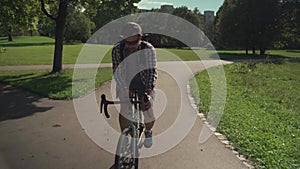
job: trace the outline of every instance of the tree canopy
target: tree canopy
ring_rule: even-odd
[[[87,16],[91,17],[96,24],[96,26],[102,26],[112,20],[116,18],[131,12],[134,8],[133,3],[139,2],[139,0],[128,0],[130,1],[123,0],[119,1],[103,0],[64,0],[54,1],[48,0],[46,3],[45,0],[40,0],[41,5],[41,9],[46,16],[55,21],[55,44],[54,57],[53,68],[52,72],[58,72],[62,70],[62,58],[63,44],[64,38],[68,38],[68,40],[73,40],[72,34],[65,34],[66,23],[72,23],[71,21],[69,22],[66,20],[71,20],[77,18],[73,23],[77,23],[77,28],[69,25],[68,29],[76,33],[76,36],[80,36],[79,40],[84,41],[88,38],[90,32],[94,25],[92,24],[90,20]],[[66,17],[70,14],[78,14],[70,17]],[[101,23],[97,22],[99,17]],[[46,6],[50,7],[50,10],[46,8]],[[82,29],[81,29],[84,24],[86,26]]]
[[[23,30],[21,29],[28,31],[34,29],[36,29],[35,25],[36,25],[38,18],[37,16],[39,8],[38,7],[38,3],[34,0],[20,0],[16,1],[6,0],[1,0],[0,3],[0,26],[2,30],[4,30],[8,37],[9,42],[13,40],[12,33],[17,30]]]
[[[0,0],[0,19],[1,35],[8,36],[8,40],[13,41],[13,33],[18,34],[29,34],[36,30],[43,36],[55,36],[55,48],[54,55],[53,72],[59,72],[62,68],[62,54],[64,41],[80,41],[84,42],[90,37],[92,33],[111,21],[130,14],[140,12],[134,4],[139,2],[140,0],[72,0],[20,0],[16,1],[4,0]],[[294,49],[299,48],[300,38],[299,34],[300,12],[300,0],[225,0],[218,12],[215,21],[215,35],[213,40],[214,44],[217,48],[222,48],[245,49],[248,54],[248,49],[254,51],[258,48],[263,55],[267,48],[289,48]],[[187,20],[202,30],[204,27],[204,17],[196,7],[193,11],[183,6],[174,9],[173,11],[164,11],[164,9],[153,9],[152,12],[167,12]],[[186,46],[177,40],[161,35],[151,35],[150,39],[157,47],[181,47]],[[165,24],[169,23],[166,20]]]
[[[276,43],[277,47],[282,48],[299,49],[300,39],[300,25],[299,27],[300,19],[300,1],[298,0],[282,0],[280,4],[281,9],[280,14],[280,28],[279,26],[280,32],[280,37]]]
[[[243,48],[247,50],[250,49],[259,49],[262,55],[263,53],[264,55],[265,49],[272,47],[274,40],[277,39],[278,32],[279,14],[280,10],[279,5],[277,0],[226,0],[220,9],[217,14],[216,23],[216,38],[217,46],[223,48]]]

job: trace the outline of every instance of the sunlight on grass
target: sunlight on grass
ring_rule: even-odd
[[[224,66],[227,83],[227,101],[223,116],[217,130],[225,134],[229,140],[233,142],[236,149],[244,154],[260,168],[299,168],[300,164],[299,160],[300,138],[299,128],[300,124],[300,89],[299,85],[300,79],[300,62],[295,62],[259,63],[253,63],[238,63]],[[201,112],[207,112],[209,109],[211,94],[209,78],[206,71],[196,75],[196,79],[198,84],[200,99],[199,107]]]
[[[111,80],[112,76],[112,72],[111,68],[102,68],[97,71],[96,78],[92,77],[85,76],[83,80],[79,81],[73,81],[73,70],[65,70],[59,73],[54,74],[50,74],[50,71],[46,70],[32,70],[10,71],[0,71],[0,81],[21,87],[27,90],[41,95],[42,96],[47,97],[51,99],[73,99],[72,90],[72,85],[76,85],[82,90],[73,95],[75,98],[80,97],[86,94],[91,91],[96,87],[101,86],[105,81]],[[80,70],[85,73],[83,74],[87,75],[95,70],[89,69],[82,69]]]

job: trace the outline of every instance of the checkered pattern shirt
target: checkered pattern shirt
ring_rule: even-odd
[[[129,65],[132,66],[137,66],[140,71],[139,72],[140,77],[142,82],[145,86],[146,87],[146,91],[144,92],[152,92],[155,86],[157,78],[156,54],[155,48],[149,43],[144,41],[143,41],[142,41],[138,48],[136,52],[138,57],[138,65]],[[129,85],[126,80],[127,65],[124,65],[129,63],[124,62],[126,63],[125,64],[121,64],[124,59],[129,55],[127,54],[126,53],[126,49],[124,46],[122,53],[123,51],[123,56],[121,53],[121,43],[117,43],[113,48],[112,53],[113,71],[117,89],[117,96],[118,94],[120,89],[125,88],[129,88]],[[141,44],[144,43],[144,45]]]

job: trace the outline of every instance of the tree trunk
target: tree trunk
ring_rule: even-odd
[[[8,37],[8,41],[11,41],[9,42],[13,41],[12,33],[12,29],[10,27],[9,30],[7,32]]]
[[[265,55],[265,48],[260,48],[260,55]]]
[[[255,55],[256,53],[254,46],[252,49],[252,54]]]
[[[246,55],[248,55],[249,54],[248,49],[247,47],[246,49]]]
[[[67,0],[60,0],[58,16],[56,19],[56,23],[55,40],[55,47],[53,64],[52,73],[60,72],[62,69],[62,63],[63,45],[64,35],[65,25],[67,13]]]

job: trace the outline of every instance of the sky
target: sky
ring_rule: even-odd
[[[223,4],[224,0],[142,0],[136,5],[141,9],[145,9],[160,8],[161,5],[173,5],[176,9],[176,7],[185,6],[192,10],[196,7],[198,7],[198,8],[202,14],[205,10],[212,10],[216,13],[221,5]]]

